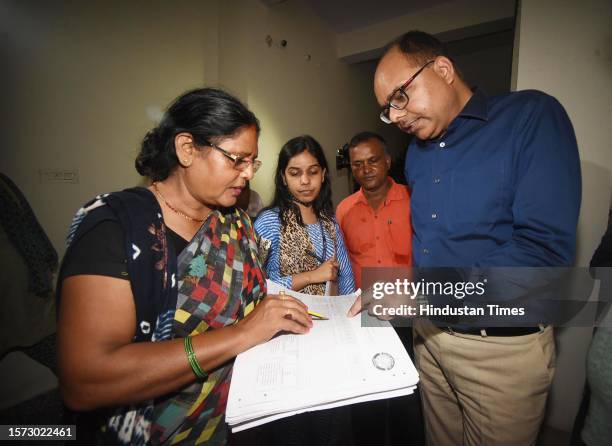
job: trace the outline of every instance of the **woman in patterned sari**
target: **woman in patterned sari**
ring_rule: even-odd
[[[261,164],[257,159],[259,124],[254,115],[235,98],[222,91],[208,88],[191,91],[174,100],[159,125],[146,135],[136,162],[137,171],[152,182],[145,188],[133,188],[97,197],[79,210],[73,222],[60,275],[58,295],[61,302],[58,327],[60,388],[66,405],[74,411],[80,444],[191,444],[226,445],[228,432],[224,417],[233,357],[253,346],[266,341],[280,331],[306,333],[313,324],[304,305],[289,297],[265,296],[265,282],[258,258],[250,217],[234,206],[242,188]]]

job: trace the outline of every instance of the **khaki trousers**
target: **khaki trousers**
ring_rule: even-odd
[[[475,445],[516,446],[534,445],[544,415],[547,396],[554,375],[555,365],[555,347],[552,327],[547,327],[540,332],[524,336],[500,337],[448,333],[439,329],[427,320],[417,320],[414,327],[415,333],[414,342],[416,364],[419,371],[427,440],[429,446]]]

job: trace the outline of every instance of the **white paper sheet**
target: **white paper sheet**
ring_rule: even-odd
[[[259,345],[239,355],[235,362],[226,413],[226,420],[235,432],[301,412],[318,410],[366,401],[405,395],[413,392],[418,380],[418,374],[411,360],[392,327],[386,322],[376,321],[376,327],[362,327],[360,317],[348,318],[346,313],[356,298],[356,294],[344,296],[313,296],[294,292],[268,281],[268,293],[276,295],[281,288],[287,293],[302,300],[310,310],[328,317],[325,321],[315,320],[313,329],[306,335],[283,334],[264,344]]]

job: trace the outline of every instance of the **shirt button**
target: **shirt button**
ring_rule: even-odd
[[[375,219],[379,218],[377,217],[379,216],[375,215]]]
[[[438,218],[437,213],[433,213],[432,215],[431,213],[431,217],[432,219],[436,219]]]
[[[422,250],[423,254],[429,254],[429,250],[426,248],[425,248]]]
[[[439,146],[442,148],[444,148],[446,146],[445,142],[440,142]]]
[[[434,184],[439,184],[441,182],[440,178],[434,178]]]
[[[376,236],[376,239],[378,240],[381,238],[378,236]]]
[[[381,260],[378,260],[379,265],[381,262]]]

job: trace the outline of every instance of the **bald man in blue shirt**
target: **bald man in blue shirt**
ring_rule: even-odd
[[[539,91],[522,91],[489,98],[482,91],[469,89],[437,38],[413,30],[391,43],[378,64],[374,80],[375,97],[382,108],[380,118],[414,137],[408,148],[405,173],[411,192],[411,210],[413,229],[413,256],[416,267],[449,267],[470,268],[571,266],[574,261],[576,230],[581,194],[580,164],[575,135],[567,114],[556,99]],[[544,415],[546,399],[554,374],[554,341],[552,327],[437,327],[426,319],[415,321],[415,353],[420,375],[428,445],[534,445]]]

